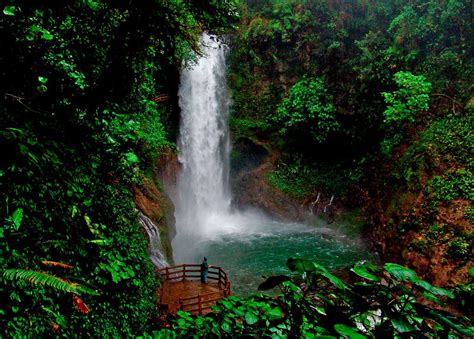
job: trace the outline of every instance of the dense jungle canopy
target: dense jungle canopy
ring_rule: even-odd
[[[182,336],[239,337],[439,337],[474,337],[472,318],[473,292],[474,186],[473,167],[474,133],[474,9],[472,0],[363,0],[355,1],[254,0],[44,1],[4,0],[0,8],[0,335],[7,337],[70,336],[109,336],[178,337]],[[363,218],[363,235],[380,256],[381,264],[360,263],[339,275],[312,261],[299,258],[288,259],[288,274],[262,278],[261,290],[281,286],[281,295],[275,298],[259,293],[245,299],[235,295],[220,302],[209,316],[195,317],[183,312],[170,319],[159,318],[157,290],[161,282],[148,255],[148,240],[138,220],[137,193],[152,185],[157,192],[165,192],[157,169],[176,155],[180,116],[178,93],[180,69],[200,57],[200,34],[206,31],[222,36],[229,49],[227,53],[227,81],[232,99],[230,125],[233,142],[262,146],[274,161],[263,176],[265,184],[302,206],[310,206],[320,194],[338,199],[341,208],[359,211]],[[153,213],[163,225],[169,204],[162,202]],[[160,229],[166,239],[172,231]],[[166,93],[167,101],[155,100]]]

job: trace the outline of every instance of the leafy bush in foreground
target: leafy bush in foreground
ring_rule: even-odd
[[[213,308],[214,312],[204,317],[191,317],[188,313],[180,312],[172,330],[162,330],[153,334],[156,337],[196,336],[217,337],[227,336],[288,337],[322,337],[333,338],[338,337],[355,338],[447,337],[473,336],[474,332],[468,317],[456,318],[445,310],[447,300],[455,299],[454,293],[435,286],[417,277],[415,271],[393,263],[386,263],[382,269],[369,263],[355,265],[351,270],[357,279],[354,283],[345,282],[317,263],[302,259],[288,259],[287,266],[296,274],[292,276],[281,275],[270,277],[259,286],[259,290],[267,290],[278,286],[282,293],[275,298],[261,294],[247,299],[243,299],[233,296],[223,300]]]

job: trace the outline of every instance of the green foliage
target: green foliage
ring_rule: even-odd
[[[14,16],[15,14],[15,6],[5,6],[3,10],[3,14],[9,16]]]
[[[381,153],[385,158],[389,158],[392,154],[395,147],[399,145],[403,138],[406,132],[406,123],[415,123],[415,118],[420,112],[428,110],[431,90],[431,83],[427,82],[425,77],[421,75],[417,76],[409,72],[400,71],[394,75],[394,79],[399,88],[394,93],[384,92],[382,94],[388,107],[384,112],[384,122],[386,126],[385,138],[381,143]]]
[[[388,136],[381,142],[380,147],[381,154],[387,159],[391,157],[395,148],[399,145],[403,139],[403,134],[399,132],[395,132]]]
[[[364,35],[362,39],[356,41],[355,44],[359,50],[359,54],[354,57],[350,61],[355,71],[357,71],[357,76],[366,86],[374,82],[385,86],[389,85],[392,79],[393,70],[409,63],[414,58],[412,53],[402,53],[391,45],[386,36],[383,32],[370,30]]]
[[[450,242],[448,246],[448,254],[455,258],[460,259],[467,259],[471,256],[472,252],[472,248],[473,240],[469,241],[467,240],[463,237],[458,237]]]
[[[294,272],[294,276],[278,276],[270,277],[260,285],[259,289],[270,289],[279,284],[282,293],[275,298],[259,295],[245,299],[232,296],[219,302],[211,314],[204,317],[192,317],[184,312],[178,312],[178,318],[173,325],[172,330],[163,330],[154,333],[154,337],[166,336],[170,337],[179,336],[218,337],[223,335],[243,337],[251,336],[262,337],[270,336],[275,337],[337,337],[364,338],[369,337],[438,336],[473,336],[470,319],[462,317],[456,318],[434,306],[428,306],[427,301],[444,306],[446,301],[455,298],[452,292],[432,285],[418,277],[414,271],[400,265],[391,263],[385,264],[383,269],[369,263],[358,264],[353,268],[354,276],[353,283],[347,284],[317,263],[302,259],[291,258],[287,261],[289,269]]]
[[[435,159],[442,159],[444,163],[450,163],[453,161],[459,165],[464,166],[471,167],[474,163],[470,147],[468,146],[474,144],[474,136],[472,132],[472,126],[474,123],[474,114],[468,114],[461,116],[451,115],[439,120],[434,121],[426,130],[421,133],[421,140],[414,145],[416,151],[422,153]]]
[[[254,120],[233,118],[230,122],[230,127],[234,135],[234,139],[238,139],[240,137],[255,137],[264,133],[270,128],[269,124],[263,121],[259,120]]]
[[[157,104],[152,99],[162,93],[171,93],[175,90],[176,76],[183,58],[193,54],[203,28],[213,29],[217,24],[228,27],[235,18],[235,1],[211,1],[204,4],[178,1],[157,1],[129,4],[92,0],[67,2],[31,2],[16,0],[7,3],[0,18],[2,57],[0,61],[0,146],[2,153],[0,164],[0,268],[8,271],[0,283],[0,309],[2,334],[7,337],[41,337],[53,335],[59,331],[62,336],[122,337],[140,333],[148,328],[155,313],[157,283],[154,276],[153,266],[148,257],[148,243],[138,222],[131,189],[139,180],[139,172],[167,148],[171,147],[169,122],[177,113],[174,102]],[[38,262],[53,260],[70,263],[74,268],[66,275],[55,267],[38,267]],[[87,289],[102,291],[99,295],[82,295],[79,302],[71,296],[58,298],[58,291],[83,292]],[[34,283],[32,287],[25,284],[25,279]]]
[[[290,138],[290,140],[301,140],[301,142],[305,142],[324,143],[330,135],[338,130],[340,126],[334,114],[335,110],[334,106],[332,102],[333,98],[328,92],[325,86],[323,79],[319,78],[313,79],[304,79],[299,81],[290,89],[287,97],[278,105],[277,112],[271,119],[272,122],[278,130],[279,135],[284,138]]]
[[[448,172],[446,177],[436,176],[431,179],[427,184],[426,191],[430,199],[435,202],[443,201],[448,202],[454,199],[461,198],[473,201],[474,199],[474,177],[469,169],[459,169],[456,171]]]
[[[409,72],[399,72],[394,75],[394,79],[399,88],[395,92],[391,93],[386,92],[382,93],[388,108],[384,111],[385,123],[400,125],[406,122],[414,122],[417,113],[428,110],[429,106],[429,95],[431,91],[431,84],[427,82],[425,77],[421,75],[417,76]]]
[[[398,13],[392,18],[388,28],[398,49],[403,53],[409,53],[413,54],[417,63],[434,85],[435,83],[440,91],[451,88],[460,97],[464,97],[472,91],[472,79],[472,61],[472,52],[465,48],[473,43],[471,18],[470,17],[470,3],[465,1],[453,1],[441,4],[435,1],[422,2],[416,1],[408,4],[403,4]],[[469,61],[465,62],[460,55],[464,55]]]
[[[23,217],[23,209],[21,208],[17,208],[10,217],[6,220],[8,226],[8,222],[9,223],[14,231],[18,231],[21,225],[21,224]]]
[[[470,206],[465,210],[464,214],[464,218],[472,223],[474,223],[474,206]]]
[[[353,160],[363,154],[378,155],[379,150],[388,159],[400,144],[412,142],[411,129],[425,126],[427,116],[440,117],[445,110],[460,111],[465,101],[472,97],[474,57],[472,49],[474,33],[469,3],[464,1],[415,1],[408,3],[398,1],[356,2],[322,2],[292,0],[271,2],[253,1],[243,7],[242,24],[232,42],[229,58],[229,83],[234,101],[234,119],[266,122],[251,132],[263,141],[272,140],[272,147],[301,154],[320,164],[324,161],[325,151],[313,143],[313,136],[307,133],[318,126],[314,123],[300,124],[292,135],[288,134],[283,138],[269,135],[273,128],[280,132],[291,120],[290,114],[282,122],[274,121],[285,93],[306,76],[310,79],[324,77],[324,86],[333,97],[334,113],[340,126],[336,135],[326,140],[327,152],[339,156],[343,166],[351,165]],[[434,114],[427,112],[430,89],[435,93],[430,104]],[[388,107],[380,93],[387,93]],[[457,147],[458,151],[469,152],[467,148]],[[393,77],[400,87],[394,88]],[[324,137],[325,133],[317,133],[318,137]],[[446,134],[439,133],[438,140]],[[450,152],[445,152],[441,155],[449,156]]]
[[[427,126],[427,128],[419,133],[419,138],[410,145],[395,165],[392,175],[397,178],[402,180],[411,190],[416,189],[421,189],[424,173],[430,173],[440,167],[445,169],[446,175],[449,174],[448,169],[453,166],[470,168],[473,162],[470,150],[464,145],[469,145],[474,142],[471,130],[474,116],[467,114],[465,115],[449,115],[433,122]]]
[[[396,160],[391,174],[398,186],[398,191],[404,193],[415,194],[419,197],[411,208],[404,207],[403,221],[398,221],[398,232],[417,231],[418,235],[407,244],[408,250],[412,251],[418,255],[428,257],[432,254],[441,252],[443,256],[443,262],[455,262],[459,271],[463,266],[468,265],[468,259],[471,254],[470,249],[473,243],[472,233],[465,226],[465,220],[469,221],[473,196],[472,159],[471,151],[468,145],[472,144],[472,127],[473,116],[468,112],[460,112],[456,114],[451,113],[438,117],[433,121],[429,122],[425,129],[419,131],[416,139],[406,149],[400,158]],[[397,214],[397,207],[403,209],[399,204],[406,204],[401,197],[398,204],[389,213],[393,215]],[[457,213],[460,208],[463,214]]]
[[[367,2],[313,2],[293,0],[270,2],[251,2],[243,8],[242,24],[232,44],[230,55],[230,86],[233,93],[235,112],[241,118],[257,117],[262,120],[274,115],[283,93],[304,76],[317,77],[323,76],[332,95],[345,135],[345,144],[349,147],[366,147],[365,139],[376,140],[385,128],[381,123],[385,118],[382,112],[386,109],[379,93],[393,90],[391,80],[394,74],[402,70],[425,75],[438,93],[450,92],[463,99],[472,91],[472,51],[467,47],[473,44],[473,30],[471,22],[469,4],[462,1],[440,3],[436,1],[406,3],[389,1]],[[304,150],[306,145],[299,145],[299,151]],[[421,105],[415,108],[424,108],[422,102],[414,102]],[[402,102],[406,104],[403,98],[393,98]],[[268,92],[276,93],[268,98]],[[391,116],[397,116],[396,108]]]
[[[3,279],[12,281],[19,280],[28,282],[32,284],[39,284],[47,286],[55,289],[60,291],[72,293],[79,295],[83,293],[85,294],[98,295],[96,291],[81,285],[77,283],[71,282],[42,272],[27,270],[14,269],[4,270],[3,275]]]
[[[352,185],[358,181],[362,177],[364,170],[365,159],[355,160],[349,164],[334,164],[330,163],[316,164],[304,161],[304,158],[300,155],[294,155],[285,162],[279,163],[276,169],[268,173],[267,180],[270,185],[287,194],[296,198],[305,198],[319,191],[340,196],[346,195],[350,190]]]

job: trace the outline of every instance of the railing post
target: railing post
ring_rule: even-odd
[[[203,315],[202,314],[203,307],[202,309],[201,295],[199,294],[198,294],[198,298],[199,310],[199,315]]]
[[[198,315],[203,315],[204,309],[208,309],[210,304],[212,304],[217,300],[230,296],[230,281],[226,272],[219,267],[212,267],[210,271],[213,273],[213,277],[217,272],[219,292],[204,293],[204,295],[199,294],[191,297],[182,298],[179,294],[174,296],[173,301],[177,308],[177,310],[183,310],[186,308],[195,315],[198,311]],[[165,276],[165,280],[173,279],[172,283],[179,282],[179,278],[181,275],[182,281],[186,281],[187,275],[186,267],[190,267],[190,273],[194,275],[195,268],[201,266],[196,264],[183,264],[175,266],[167,266],[160,270]],[[197,309],[195,308],[196,304],[199,305]],[[203,305],[207,302],[207,306]],[[214,296],[217,293],[217,297]],[[175,304],[177,300],[178,304]]]

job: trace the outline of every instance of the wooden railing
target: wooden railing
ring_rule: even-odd
[[[192,313],[197,313],[201,315],[206,311],[217,301],[230,295],[230,281],[226,272],[220,267],[210,266],[208,270],[208,279],[212,281],[217,281],[217,285],[220,291],[218,291],[202,294],[198,294],[194,296],[183,298],[179,298],[179,309]],[[162,279],[170,282],[191,281],[200,280],[201,276],[200,264],[183,264],[175,266],[162,268],[157,271],[161,275]]]
[[[212,292],[204,294],[199,294],[195,296],[184,298],[179,298],[179,308],[180,310],[188,312],[192,314],[196,314],[203,315],[208,310],[210,310],[211,306],[215,304],[219,300],[223,298],[223,291],[216,292]]]

